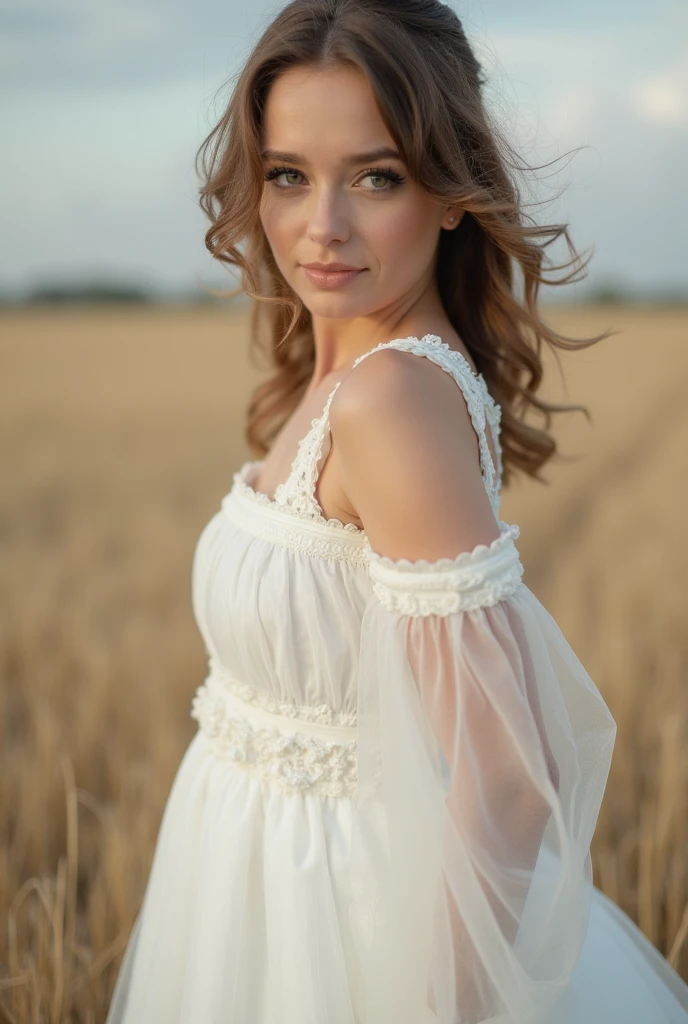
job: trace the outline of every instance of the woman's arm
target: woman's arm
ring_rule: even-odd
[[[368,358],[341,384],[331,422],[347,495],[363,521],[372,545],[370,569],[373,591],[363,618],[358,685],[359,718],[358,735],[359,777],[352,838],[353,901],[351,911],[375,1024],[411,1024],[431,1018],[446,1024],[539,1024],[570,979],[584,938],[591,890],[589,845],[607,777],[615,727],[604,702],[548,613],[521,582],[522,568],[514,542],[518,529],[496,521],[480,473],[476,436],[459,387],[440,367],[408,354],[386,350]]]

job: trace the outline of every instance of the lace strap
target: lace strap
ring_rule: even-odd
[[[490,394],[482,374],[476,374],[463,354],[452,348],[437,335],[427,334],[420,339],[415,337],[402,338],[382,343],[357,358],[352,365],[352,369],[365,358],[383,348],[395,348],[429,358],[452,376],[462,391],[474,429],[478,437],[481,471],[486,490],[496,518],[499,519],[499,507],[502,472],[502,462],[499,432],[501,409]],[[496,456],[496,466],[488,444],[486,430],[490,428]]]
[[[312,419],[310,430],[299,443],[298,449],[287,480],[278,486],[275,491],[274,500],[277,504],[286,505],[299,515],[319,521],[323,521],[324,517],[315,496],[315,492],[324,438],[328,432],[329,408],[335,393],[341,382],[339,380],[330,393],[320,417]]]

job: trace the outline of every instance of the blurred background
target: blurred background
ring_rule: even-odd
[[[248,304],[209,293],[236,284],[205,252],[193,161],[196,149],[224,107],[234,73],[280,4],[174,0],[5,0],[0,12],[3,183],[0,198],[0,730],[0,1021],[103,1021],[119,961],[143,893],[165,799],[195,725],[189,715],[191,697],[205,674],[205,655],[190,609],[190,572],[195,542],[248,453],[243,434],[247,398],[262,374],[248,357]],[[452,0],[490,80],[487,97],[494,116],[531,166],[555,163],[537,172],[532,194],[538,222],[568,222],[577,249],[594,253],[585,281],[540,293],[544,318],[565,335],[583,338],[610,328],[616,334],[592,348],[548,358],[545,398],[587,405],[592,419],[575,412],[559,415],[553,424],[562,454],[545,468],[546,484],[520,479],[503,495],[502,518],[520,524],[525,581],[550,610],[608,702],[619,728],[611,775],[593,845],[594,882],[627,912],[688,980],[688,546],[685,539],[688,357],[688,9],[683,0],[636,1]]]

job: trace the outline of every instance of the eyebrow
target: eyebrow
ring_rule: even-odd
[[[396,149],[384,146],[366,153],[352,154],[344,161],[349,164],[366,163],[385,158],[395,158],[401,160],[403,159]],[[295,153],[266,149],[261,154],[261,158],[265,160],[273,160],[291,163],[304,164],[308,163],[307,159]]]

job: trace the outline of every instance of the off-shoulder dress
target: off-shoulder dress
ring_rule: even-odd
[[[592,883],[590,848],[610,765],[617,727],[600,693],[552,618],[526,585],[516,542],[520,529],[499,519],[501,477],[500,408],[465,358],[435,335],[394,339],[368,351],[351,366],[389,346],[432,361],[456,380],[478,437],[482,476],[500,531],[496,540],[436,561],[390,559],[374,551],[364,530],[325,516],[316,499],[316,483],[329,440],[328,413],[338,383],[301,443],[290,474],[272,499],[254,489],[261,462],[246,461],[197,542],[192,571],[192,607],[207,650],[208,670],[190,705],[199,727],[183,757],[165,808],[147,887],[119,972],[106,1024],[633,1024],[688,1024],[688,987],[630,919]]]

